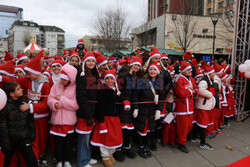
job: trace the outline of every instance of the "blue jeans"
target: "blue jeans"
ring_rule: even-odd
[[[89,141],[90,143],[90,134],[78,134],[77,152],[77,163],[79,167],[81,167],[87,165],[91,159],[91,154],[90,145]]]

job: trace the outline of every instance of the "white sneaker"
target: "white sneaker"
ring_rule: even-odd
[[[58,162],[56,165],[56,167],[62,167],[62,162]]]
[[[89,163],[91,165],[98,163],[97,162],[97,160],[95,159],[91,159]]]
[[[93,167],[89,164],[86,165],[82,167]]]
[[[72,167],[70,163],[68,162],[70,161],[65,161],[64,163],[64,167]]]

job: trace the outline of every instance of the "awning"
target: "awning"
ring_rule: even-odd
[[[122,56],[127,56],[127,54],[131,54],[132,52],[133,51],[125,50],[117,50],[117,53]]]
[[[115,53],[111,52],[102,52],[103,55],[107,57],[111,56]]]
[[[181,56],[184,54],[182,53],[172,49],[162,49],[158,48],[158,50],[162,55],[162,53],[166,53],[168,55]],[[145,51],[150,52],[150,48],[141,48],[141,51]]]

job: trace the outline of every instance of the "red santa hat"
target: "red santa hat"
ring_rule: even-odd
[[[68,59],[68,61],[70,61],[72,57],[77,57],[80,63],[81,61],[81,60],[79,56],[79,53],[77,52],[72,52]]]
[[[137,52],[136,56],[137,55],[138,56],[143,54],[143,52],[138,49],[136,50]]]
[[[95,57],[97,62],[97,67],[99,67],[103,65],[108,63],[107,59],[104,55],[99,52],[94,52]]]
[[[175,75],[175,72],[174,67],[170,66],[168,68],[167,66],[168,72],[169,70],[170,75]]]
[[[77,43],[77,45],[82,44],[84,45],[84,43],[83,39],[79,39]]]
[[[115,79],[116,81],[116,74],[114,70],[106,70],[103,74],[104,82],[106,78],[110,76],[111,77]]]
[[[29,61],[29,58],[23,53],[18,53],[17,56],[17,63],[23,60],[28,59]]]
[[[15,68],[15,72],[19,70],[24,73],[25,76],[26,74],[24,70],[24,66],[21,64],[17,65]]]
[[[224,72],[228,74],[230,70],[230,66],[226,64],[221,64],[222,68],[223,66]]]
[[[4,51],[5,54],[4,61],[14,61],[15,59],[8,51]]]
[[[35,74],[40,75],[42,71],[42,69],[41,65],[40,60],[43,54],[43,51],[45,50],[41,50],[29,63],[27,63],[26,67],[23,69],[25,70]]]
[[[111,57],[110,55],[109,60],[113,61],[111,62],[117,61],[116,58],[115,59],[112,55]]]
[[[54,60],[51,64],[51,67],[58,65],[62,66],[61,67],[65,65],[67,62],[64,61],[59,59]]]
[[[131,60],[129,65],[132,66],[137,64],[138,65],[141,67],[143,62],[141,58],[137,56],[133,56]]]
[[[192,69],[191,64],[189,62],[185,61],[181,61],[180,64],[181,69],[181,73],[182,73],[190,69]]]
[[[62,70],[60,73],[60,78],[70,81],[70,79],[67,73]]]
[[[149,55],[149,59],[150,61],[153,57],[160,56],[161,56],[157,48],[153,47],[151,47],[151,50]]]
[[[213,68],[214,68],[216,74],[220,74],[224,71],[223,67],[218,64],[215,62],[210,62],[213,64]]]
[[[197,70],[196,68],[195,78],[194,76],[195,79],[199,77],[204,76],[203,71],[202,73],[202,69],[198,68]]]
[[[221,76],[221,80],[223,80],[227,79],[228,76],[224,71]]]
[[[197,60],[194,58],[191,60],[191,64],[196,67],[198,66]]]
[[[154,62],[156,63],[152,63],[148,69],[149,71],[151,68],[155,68],[158,74],[159,75],[161,71],[161,66],[160,62]]]
[[[208,75],[215,72],[213,68],[214,67],[212,67],[208,65],[206,65],[204,69],[204,74],[207,75]]]
[[[51,73],[51,69],[49,68],[47,69],[43,72],[44,76],[45,74],[49,76],[49,78],[52,74]]]
[[[86,52],[84,57],[83,58],[83,66],[85,64],[87,60],[92,59],[96,62],[96,59],[94,54],[92,53],[94,52]]]
[[[128,62],[130,61],[122,59],[118,59],[118,66],[122,66],[130,63]]]
[[[161,60],[164,59],[168,59],[169,58],[167,54],[166,53],[162,53],[161,56]]]
[[[14,62],[12,61],[8,61],[4,63],[5,64],[0,65],[0,73],[7,75],[7,76],[14,77],[15,75],[14,76],[15,71],[14,66]]]
[[[185,52],[183,55],[183,59],[186,60],[191,60],[192,58],[192,52],[188,51],[189,52]]]

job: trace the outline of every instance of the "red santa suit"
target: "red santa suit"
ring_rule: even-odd
[[[224,116],[227,118],[229,118],[235,115],[235,100],[233,87],[231,85],[227,85],[226,89],[226,93],[227,103],[228,105],[226,110],[225,111]]]
[[[1,150],[1,147],[0,150],[0,167],[3,167],[4,163],[4,155]]]
[[[176,118],[177,138],[177,143],[184,145],[186,142],[188,133],[190,132],[193,126],[193,122],[194,104],[193,96],[197,94],[198,90],[197,84],[196,84],[195,80],[191,77],[189,77],[189,79],[185,76],[181,74],[178,78],[176,84],[175,91],[177,96],[176,101]],[[186,71],[187,70],[191,69],[191,65],[187,62],[182,60],[181,65],[181,71],[182,73]]]
[[[36,138],[32,143],[32,147],[34,152],[37,159],[39,159],[39,155],[41,155],[45,153],[46,146],[47,142],[48,122],[49,109],[47,103],[47,98],[50,92],[50,85],[47,78],[42,76],[41,80],[37,82],[31,80],[27,77],[24,77],[16,79],[9,78],[0,76],[0,82],[17,81],[20,85],[23,90],[23,94],[28,96],[27,97],[28,101],[29,99],[30,111],[30,112],[34,114],[36,131]],[[42,51],[37,54],[37,56],[33,59],[26,65],[25,70],[35,74],[40,75],[41,74],[41,70],[40,59],[43,53],[43,51]]]

